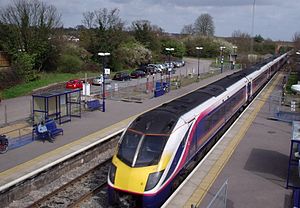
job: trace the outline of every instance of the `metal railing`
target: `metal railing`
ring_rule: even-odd
[[[210,202],[207,208],[226,208],[227,197],[228,183],[228,178],[221,187],[213,198]],[[198,208],[200,207],[200,203],[199,202],[195,205],[191,204],[191,208]]]

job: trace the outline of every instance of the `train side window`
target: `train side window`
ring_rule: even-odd
[[[181,144],[183,146],[187,145],[186,144],[186,140],[187,141],[190,130],[190,129],[192,125],[191,123],[186,133],[185,134],[183,141]]]

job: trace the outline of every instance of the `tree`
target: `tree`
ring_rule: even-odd
[[[57,13],[56,7],[48,5],[38,0],[16,0],[5,8],[0,9],[0,35],[1,33],[0,45],[14,57],[16,57],[16,61],[24,60],[24,57],[31,57],[29,62],[34,61],[33,65],[34,65],[33,69],[39,71],[44,67],[47,60],[51,58],[53,47],[51,43],[51,38],[55,29],[61,26],[60,19],[61,15]],[[21,56],[20,53],[27,53]],[[31,67],[27,67],[28,70]],[[25,74],[31,74],[30,72]]]
[[[232,34],[232,42],[237,46],[239,51],[242,52],[247,52],[249,51],[249,47],[251,44],[251,37],[249,33],[240,31],[241,30],[235,30]]]
[[[181,34],[191,35],[194,34],[194,28],[193,24],[187,24],[189,25],[184,25],[184,26],[181,31]]]
[[[98,52],[110,52],[111,56],[109,64],[113,69],[117,67],[119,61],[116,56],[116,52],[121,43],[127,38],[127,34],[123,31],[124,27],[124,23],[121,19],[119,15],[119,9],[115,8],[115,9],[108,10],[106,7],[102,9],[96,10],[92,12],[83,13],[83,18],[82,22],[86,29],[82,30],[80,35],[82,43],[81,43],[88,51],[94,55],[95,60],[99,61],[97,56]]]
[[[250,39],[251,38],[250,34],[249,34],[245,32],[243,32],[239,30],[235,30],[232,34],[233,39],[234,38],[243,39]]]
[[[162,49],[161,53],[167,56],[170,53],[164,49],[167,48],[174,48],[174,51],[171,52],[174,57],[182,58],[185,54],[186,50],[185,45],[180,41],[179,40],[166,38],[162,40]]]
[[[152,26],[150,22],[151,21],[145,20],[135,20],[137,21],[133,21],[131,26],[131,30],[135,39],[141,43],[147,48],[153,51],[160,51],[160,43],[157,37],[161,32],[162,30],[157,26]]]
[[[264,39],[261,35],[257,35],[254,37],[254,41],[260,43],[264,41]]]
[[[296,50],[300,50],[300,32],[296,32],[293,37],[293,40],[294,46]]]
[[[199,16],[196,20],[194,24],[194,29],[196,34],[204,36],[213,36],[215,31],[215,29],[214,24],[212,16],[210,14],[206,13]]]
[[[134,40],[124,43],[121,44],[117,51],[118,57],[122,60],[122,64],[123,64],[127,67],[134,67],[139,66],[139,65],[148,63],[151,61],[152,57],[151,51],[149,49],[145,48],[145,46],[133,39]]]

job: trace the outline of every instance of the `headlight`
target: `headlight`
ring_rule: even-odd
[[[164,170],[163,170],[159,172],[155,172],[150,174],[149,175],[146,186],[145,191],[147,191],[153,189],[157,184],[162,175]]]
[[[109,174],[109,178],[112,184],[113,182],[113,185],[115,180],[116,166],[112,163],[110,167]]]

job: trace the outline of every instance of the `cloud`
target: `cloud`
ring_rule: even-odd
[[[234,30],[240,30],[251,34],[252,10],[254,0],[191,0],[187,1],[181,0],[93,0],[48,0],[50,1],[43,0],[45,3],[54,5],[62,15],[62,20],[65,27],[74,26],[81,24],[83,12],[92,11],[103,8],[109,8],[107,9],[118,8],[120,11],[120,16],[129,26],[133,20],[147,19],[153,24],[160,26],[167,32],[180,32],[184,25],[193,24],[197,17],[204,13],[209,13],[213,18],[215,24],[217,36],[230,36]],[[290,40],[295,32],[300,29],[297,22],[300,18],[300,14],[298,10],[300,7],[300,1],[290,0],[255,0],[255,17],[254,34],[260,34],[264,37],[269,37],[275,40]],[[11,0],[0,0],[0,7],[3,7],[11,3]]]

